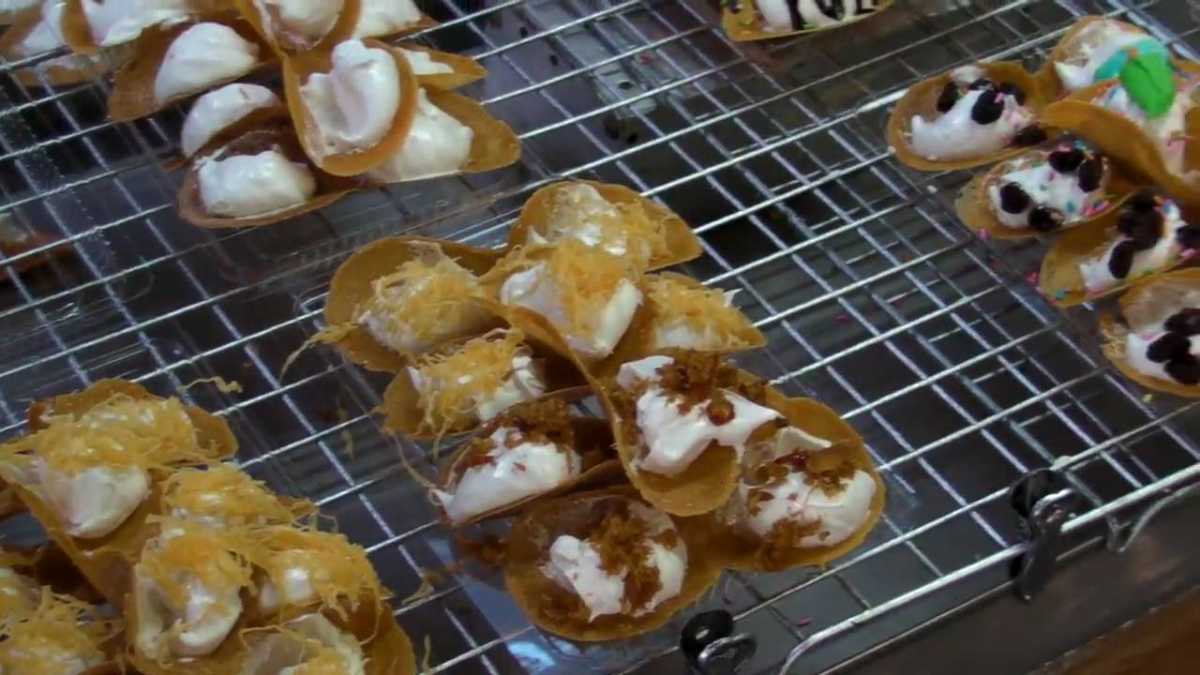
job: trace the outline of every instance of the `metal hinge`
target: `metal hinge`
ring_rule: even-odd
[[[756,639],[748,633],[734,634],[734,619],[728,611],[714,610],[695,615],[687,623],[681,632],[680,647],[686,657],[693,672],[702,675],[733,675],[751,660],[756,651]]]
[[[1009,493],[1010,503],[1021,517],[1023,530],[1029,542],[1028,548],[1014,563],[1013,573],[1015,592],[1024,601],[1030,601],[1045,587],[1053,573],[1056,559],[1060,551],[1062,527],[1082,502],[1079,493],[1069,485],[1060,473],[1052,469],[1038,469],[1025,475],[1012,486]]]

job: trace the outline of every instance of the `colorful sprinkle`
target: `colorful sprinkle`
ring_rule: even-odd
[[[1026,281],[1032,285],[1037,285],[1039,282],[1039,273],[1035,271],[1029,273],[1025,278]]]
[[[980,229],[977,233],[978,238],[984,241],[990,240],[991,236],[989,231],[985,229]]]
[[[1153,394],[1147,393],[1142,397],[1142,401],[1147,404],[1151,403],[1154,399],[1154,398]]]

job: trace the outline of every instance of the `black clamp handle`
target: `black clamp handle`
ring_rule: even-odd
[[[694,615],[687,623],[681,633],[680,648],[686,657],[693,672],[702,675],[733,675],[751,660],[756,651],[756,639],[748,633],[733,634],[734,620],[729,611],[715,610]]]
[[[1009,493],[1010,503],[1022,519],[1022,528],[1031,545],[1014,563],[1013,572],[1015,593],[1024,601],[1029,602],[1045,587],[1053,573],[1055,562],[1060,551],[1062,527],[1080,504],[1080,497],[1059,472],[1052,469],[1038,469],[1025,475],[1012,486]]]

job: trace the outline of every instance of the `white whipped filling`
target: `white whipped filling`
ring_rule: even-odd
[[[1078,267],[1086,290],[1090,293],[1100,292],[1152,272],[1162,270],[1170,266],[1178,257],[1182,249],[1176,235],[1177,231],[1187,224],[1182,218],[1178,207],[1174,202],[1168,201],[1161,208],[1164,218],[1162,235],[1152,248],[1135,253],[1129,274],[1123,279],[1114,278],[1109,269],[1109,261],[1113,251],[1125,238],[1121,235],[1109,245],[1101,255],[1080,263]]]
[[[40,19],[20,41],[10,47],[10,55],[17,57],[27,57],[57,49],[65,44],[60,30],[61,18],[65,4],[65,0],[47,0],[42,6]]]
[[[652,611],[664,602],[678,595],[682,588],[687,566],[687,549],[681,538],[672,549],[654,541],[648,541],[648,564],[657,570],[661,587],[644,606],[627,609],[625,597],[625,579],[629,570],[623,569],[617,574],[610,574],[603,569],[598,551],[588,540],[561,534],[551,545],[548,562],[542,568],[542,572],[562,587],[577,594],[590,611],[589,622],[603,615],[628,614],[634,617],[642,616]],[[638,504],[630,504],[631,511],[648,524],[647,538],[675,527],[666,515]]]
[[[190,157],[219,133],[256,110],[281,104],[281,100],[273,91],[260,85],[241,83],[233,83],[207,93],[196,100],[185,119],[181,133],[181,149],[184,155]]]
[[[154,90],[155,100],[161,104],[181,96],[205,90],[215,84],[239,77],[251,71],[257,65],[259,46],[241,37],[234,29],[222,24],[207,22],[194,25],[176,37],[168,49],[155,77]]]
[[[823,28],[838,25],[854,19],[861,14],[870,13],[877,8],[875,0],[833,0],[820,3],[815,0],[753,0],[762,16],[767,32],[788,32],[804,28]],[[794,26],[788,4],[795,5],[798,16],[803,21],[803,26]],[[835,8],[840,9],[840,19],[838,13]]]
[[[701,331],[697,331],[693,323],[685,318],[678,318],[673,320],[657,322],[653,329],[652,350],[656,351],[671,348],[691,349],[702,351],[721,349],[728,345],[729,337],[724,332],[717,330],[713,323],[705,323]],[[724,306],[732,307],[737,290],[724,291]]]
[[[465,471],[449,490],[438,490],[434,492],[452,523],[458,524],[480,514],[511,504],[526,497],[543,493],[562,485],[580,474],[581,457],[572,448],[560,448],[552,443],[521,442],[510,448],[509,437],[521,434],[515,429],[500,427],[489,437],[495,446],[487,453],[491,463],[473,466]]]
[[[267,614],[272,614],[284,606],[302,606],[308,604],[317,597],[308,571],[301,567],[294,567],[284,570],[282,586],[276,584],[272,579],[264,577],[259,585],[259,591],[257,601],[260,609]]]
[[[733,409],[733,418],[725,424],[716,425],[707,414],[708,401],[699,402],[684,412],[680,411],[681,401],[678,395],[651,384],[636,401],[636,423],[643,437],[646,452],[634,461],[637,469],[674,477],[683,472],[713,443],[734,449],[740,459],[750,435],[764,424],[782,416],[776,411],[757,404],[731,391],[723,392]],[[632,390],[643,382],[657,382],[659,369],[674,362],[670,356],[653,356],[623,364],[618,371],[617,384],[627,390]]]
[[[278,150],[272,149],[253,155],[233,155],[223,159],[206,158],[201,160],[198,170],[199,191],[206,210],[211,215],[229,217],[245,217],[269,214],[302,204],[309,200],[316,192],[316,180],[306,164],[291,161]]]
[[[367,175],[376,182],[389,183],[451,175],[459,172],[469,159],[474,131],[430,102],[425,89],[420,89],[417,110],[409,133],[399,150],[380,165],[370,170]]]
[[[134,590],[139,622],[134,636],[136,648],[146,656],[159,657],[168,654],[178,657],[195,657],[208,655],[215,651],[228,635],[241,615],[243,606],[237,587],[223,593],[214,592],[185,570],[178,571],[188,591],[188,600],[183,607],[174,606],[159,586],[151,579],[137,575],[136,568]]]
[[[821,547],[837,545],[850,537],[862,527],[869,515],[876,484],[869,474],[857,469],[852,476],[840,482],[839,489],[831,494],[820,487],[809,484],[804,472],[792,472],[778,483],[754,490],[764,490],[773,497],[757,503],[757,513],[748,516],[747,525],[760,537],[767,537],[780,521],[788,520],[800,525],[820,524],[813,533],[800,538],[800,547]],[[743,483],[738,486],[742,501],[747,499],[750,488]]]
[[[1134,369],[1148,376],[1170,382],[1176,381],[1166,370],[1166,362],[1161,363],[1150,360],[1147,353],[1150,346],[1166,333],[1160,325],[1157,330],[1130,331],[1126,338],[1126,360]],[[1200,336],[1189,336],[1190,346],[1189,353],[1200,357]]]
[[[1155,118],[1147,118],[1145,112],[1128,94],[1125,88],[1118,83],[1108,88],[1094,103],[1126,118],[1140,127],[1154,142],[1168,170],[1173,173],[1179,173],[1182,169],[1185,158],[1187,117],[1188,113],[1195,105],[1187,91],[1178,91],[1171,106],[1165,114]]]
[[[910,144],[916,154],[930,160],[953,160],[987,155],[1007,147],[1017,133],[1034,120],[1031,110],[1018,104],[1014,96],[999,94],[994,90],[980,89],[967,91],[959,97],[951,109],[930,121],[917,114],[912,119]],[[972,109],[977,99],[984,94],[1003,96],[1003,111],[999,119],[989,124],[978,124],[972,118]],[[951,77],[957,83],[964,86],[985,75],[983,70],[975,66],[968,66],[952,70]]]
[[[1034,164],[1003,174],[987,188],[992,212],[1001,224],[1017,229],[1028,229],[1028,213],[1037,206],[1045,206],[1063,214],[1065,224],[1075,223],[1088,217],[1097,203],[1105,200],[1102,189],[1086,192],[1079,187],[1078,175],[1074,172],[1060,173],[1054,170],[1045,158],[1041,158]],[[1029,207],[1019,213],[1008,213],[1001,206],[1000,189],[1009,182],[1018,184],[1031,200]]]
[[[1106,20],[1099,20],[1091,23],[1076,36],[1074,53],[1067,60],[1054,62],[1054,68],[1066,92],[1070,93],[1093,84],[1096,70],[1115,54],[1134,45],[1148,37],[1142,31],[1133,31],[1117,22]]]
[[[561,186],[554,192],[554,204],[544,225],[531,227],[529,235],[530,244],[546,244],[556,242],[566,238],[573,238],[590,247],[602,246],[603,250],[615,256],[625,256],[629,249],[628,237],[606,237],[604,221],[612,222],[621,220],[622,215],[617,206],[606,200],[596,188],[588,184],[579,182]],[[650,256],[649,243],[640,242],[640,259],[647,260]]]
[[[477,397],[473,402],[477,417],[482,422],[486,422],[514,405],[540,397],[546,391],[546,385],[539,366],[524,349],[512,358],[512,371],[498,389],[484,396]],[[441,386],[438,381],[428,381],[417,368],[406,368],[416,391],[424,391]],[[468,384],[474,377],[470,374],[464,374],[459,377],[459,384]]]
[[[471,312],[458,314],[461,321],[456,323],[444,322],[430,335],[422,336],[402,318],[412,311],[408,304],[419,297],[430,282],[427,277],[415,280],[411,283],[390,285],[384,288],[379,295],[362,304],[353,321],[364,328],[378,342],[399,353],[408,354],[423,353],[449,340],[479,333],[493,321],[493,316],[483,305],[473,304]],[[471,298],[462,298],[464,303],[471,302]]]
[[[87,539],[104,537],[118,528],[148,496],[150,484],[149,477],[143,469],[136,467],[91,467],[75,473],[65,473],[56,470],[39,461],[36,466],[39,493],[49,506],[54,509],[61,521],[63,530],[71,536]]]
[[[361,41],[351,40],[337,44],[332,53],[332,70],[328,73],[313,73],[300,89],[301,99],[312,118],[313,128],[309,130],[315,137],[313,151],[321,157],[369,149],[379,143],[391,129],[400,101],[400,81],[394,58],[391,53],[382,49],[366,47]]]
[[[636,285],[626,279],[621,280],[612,296],[594,312],[596,328],[591,335],[577,335],[570,330],[570,322],[560,296],[557,284],[546,272],[546,263],[540,263],[527,270],[515,273],[505,280],[499,292],[501,304],[525,307],[543,316],[562,332],[569,347],[587,358],[602,358],[612,353],[620,339],[628,328],[643,297]]]
[[[397,47],[407,60],[415,75],[427,75],[446,74],[453,73],[454,69],[448,64],[434,60],[428,52],[417,50],[413,50]]]
[[[376,37],[394,34],[411,27],[421,19],[421,14],[413,0],[361,0],[360,16],[353,34],[353,38]]]
[[[334,27],[343,8],[343,2],[331,0],[254,0],[254,5],[264,26],[269,26],[276,35],[286,35],[296,44],[316,44]]]
[[[139,36],[146,28],[156,25],[170,25],[179,23],[189,18],[189,0],[82,0],[82,9],[87,20],[93,41],[100,47],[111,46],[131,41]]]
[[[333,649],[341,658],[344,675],[365,675],[365,660],[361,645],[354,636],[341,630],[322,615],[313,613],[285,623],[286,632],[273,632],[253,643],[237,675],[293,675],[301,671],[310,657],[311,650],[308,642],[313,641],[324,647]]]

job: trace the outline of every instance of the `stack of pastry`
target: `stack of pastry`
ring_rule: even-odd
[[[964,223],[984,237],[1007,240],[1053,235],[1037,279],[1042,294],[1059,307],[1094,301],[1127,289],[1119,316],[1102,321],[1106,353],[1123,373],[1147,387],[1185,396],[1200,396],[1200,329],[1190,317],[1200,311],[1200,285],[1191,271],[1170,272],[1191,262],[1200,250],[1200,120],[1197,110],[1200,65],[1177,58],[1139,27],[1104,17],[1084,17],[1067,31],[1039,72],[1031,73],[1018,63],[982,63],[959,67],[911,87],[894,109],[888,123],[888,139],[900,161],[920,170],[944,170],[993,165],[970,181],[957,200],[957,210]]]
[[[454,528],[515,515],[503,562],[508,589],[537,625],[574,640],[603,640],[634,635],[659,626],[710,588],[725,568],[772,571],[825,562],[859,545],[881,514],[884,490],[860,437],[831,410],[814,401],[786,397],[758,377],[729,364],[725,356],[763,346],[765,338],[733,304],[733,296],[662,268],[698,257],[703,247],[682,218],[622,186],[571,180],[549,185],[532,194],[500,251],[413,237],[379,240],[350,256],[333,277],[325,313],[328,325],[317,336],[363,367],[395,374],[380,407],[386,431],[434,440],[435,451],[449,440],[462,440],[432,478],[420,475],[443,522]],[[571,403],[595,396],[604,417],[584,415]]]
[[[411,642],[395,622],[384,591],[363,550],[339,534],[316,530],[313,504],[275,494],[231,464],[221,462],[235,455],[237,443],[225,421],[173,398],[162,399],[127,381],[104,380],[81,392],[41,401],[31,408],[28,434],[0,447],[0,473],[53,542],[45,550],[66,559],[52,567],[45,551],[34,557],[9,554],[0,559],[0,601],[6,604],[0,624],[0,673],[72,675],[135,671],[148,675],[187,673],[278,675],[311,672],[351,675],[415,672]],[[65,569],[79,573],[73,596],[63,590]]]
[[[108,107],[113,120],[133,120],[199,94],[184,123],[180,147],[188,166],[179,195],[179,211],[188,222],[205,227],[243,227],[277,222],[330,204],[352,191],[370,186],[492,170],[514,163],[520,156],[520,143],[510,128],[492,116],[477,102],[453,90],[485,77],[486,71],[472,59],[411,44],[387,44],[377,38],[402,35],[434,25],[410,0],[162,0],[146,1],[46,0],[43,6],[23,12],[0,40],[0,52],[21,57],[67,45],[76,54],[39,64],[40,71],[26,74],[59,83],[83,79],[93,61],[118,62]],[[234,82],[268,66],[281,68],[284,96],[262,85]],[[66,75],[61,60],[74,64],[81,58],[88,62]]]

